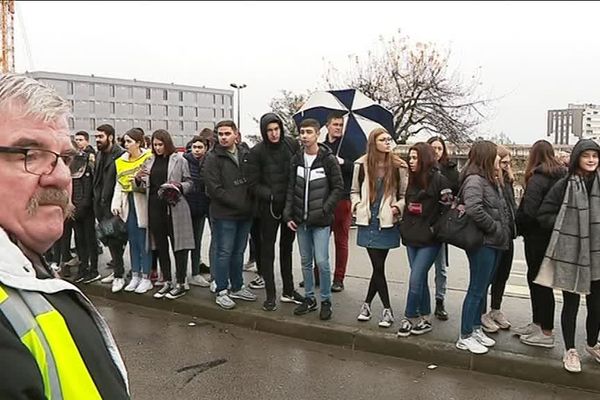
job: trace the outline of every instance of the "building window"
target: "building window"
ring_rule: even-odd
[[[152,129],[153,123],[152,125],[152,120],[149,120],[148,123],[148,130],[152,130]]]
[[[74,108],[74,102],[73,100],[69,100],[70,109],[73,110]]]
[[[169,121],[167,120],[165,120],[165,130],[169,130]]]
[[[146,115],[151,115],[151,104],[148,104],[147,107],[146,111]]]
[[[150,100],[151,98],[151,89],[147,88],[146,89],[146,99]]]
[[[133,99],[133,87],[129,86],[128,89],[128,97],[129,99]]]
[[[183,121],[179,121],[179,127],[180,131],[183,131],[184,129],[184,123]]]
[[[225,109],[221,109],[221,114],[222,118],[225,118]]]
[[[111,97],[115,97],[115,85],[109,85],[109,96]]]
[[[167,116],[169,115],[168,110],[168,106],[165,105],[164,108],[165,106],[165,111],[164,115]]]
[[[213,96],[213,103],[216,104],[217,102],[217,96],[215,93]]]
[[[217,116],[217,110],[215,109],[213,109],[213,116],[216,120]]]
[[[163,90],[163,100],[166,100],[164,101],[168,100],[168,92],[167,90]]]
[[[74,89],[74,87],[73,82],[69,81],[67,87],[67,94],[69,95],[73,95]]]
[[[184,111],[184,110],[183,106],[179,106],[179,116],[182,117],[183,117]]]
[[[95,85],[94,83],[90,83],[89,90],[89,95],[91,96],[95,96]]]
[[[111,114],[115,114],[116,111],[116,107],[115,102],[110,102],[109,105],[109,113]]]
[[[197,132],[199,129],[199,125],[198,121],[195,121],[195,131]]]
[[[74,128],[74,119],[73,117],[69,117],[68,121],[69,129],[73,130]]]
[[[225,95],[221,95],[221,104],[224,105],[225,103]]]
[[[89,110],[91,114],[95,113],[95,103],[94,101],[90,101],[89,104]]]
[[[94,130],[96,126],[96,119],[94,118],[90,118],[90,130]]]
[[[184,94],[181,90],[179,93],[179,101],[182,102],[184,101]]]
[[[131,103],[129,103],[128,106],[128,111],[130,115],[132,115],[134,111],[134,105]]]
[[[198,118],[199,114],[199,108],[197,107],[195,107],[195,117]]]

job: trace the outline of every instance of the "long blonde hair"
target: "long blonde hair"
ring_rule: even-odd
[[[389,134],[384,128],[376,128],[371,131],[368,138],[366,163],[367,167],[369,182],[369,197],[371,205],[375,201],[376,195],[377,163],[377,155],[378,151],[376,145],[377,138],[384,134]],[[398,190],[399,172],[398,168],[402,165],[402,160],[397,156],[391,152],[384,155],[384,169],[385,173],[383,178],[384,190],[384,196],[391,196]]]

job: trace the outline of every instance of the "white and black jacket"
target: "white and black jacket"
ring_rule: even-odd
[[[343,197],[344,185],[341,170],[336,158],[327,146],[319,144],[319,151],[310,168],[305,168],[304,153],[302,149],[292,158],[284,214],[285,222],[294,221],[297,225],[306,224],[310,226],[324,227],[332,224],[334,211],[338,201]]]

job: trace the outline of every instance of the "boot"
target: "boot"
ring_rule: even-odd
[[[448,314],[445,309],[444,305],[444,301],[441,299],[436,299],[436,305],[434,315],[440,320],[444,321],[448,320]]]

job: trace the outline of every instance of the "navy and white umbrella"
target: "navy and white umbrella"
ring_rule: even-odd
[[[344,115],[344,135],[337,155],[343,158],[355,160],[366,152],[366,144],[369,133],[375,128],[383,127],[394,137],[393,122],[393,114],[382,106],[378,104],[356,89],[322,91],[313,93],[298,112],[292,116],[298,127],[304,118],[312,118],[318,120],[323,127],[321,131],[321,142],[325,138],[327,131],[325,127],[328,115],[332,112],[338,112]]]

